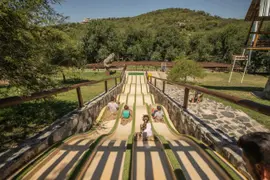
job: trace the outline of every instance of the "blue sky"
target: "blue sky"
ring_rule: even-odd
[[[159,9],[170,8],[172,7],[177,8],[188,8],[194,10],[202,10],[207,12],[213,15],[216,15],[227,18],[244,18],[250,4],[251,0],[65,0],[59,5],[54,5],[55,11],[62,13],[66,16],[70,17],[69,22],[78,22],[82,21],[85,17],[94,18],[121,17],[134,16],[144,13]]]

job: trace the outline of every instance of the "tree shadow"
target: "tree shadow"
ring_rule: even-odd
[[[48,99],[46,100],[39,100],[21,104],[6,108],[0,109],[0,152],[6,150],[6,149],[15,147],[24,140],[32,136],[51,124],[57,119],[63,116],[77,107],[77,105],[75,102],[63,101],[55,99]]]
[[[254,91],[263,91],[263,88],[261,87],[257,87],[241,86],[210,86],[205,85],[201,86],[204,87],[208,89],[221,90],[226,90],[241,91],[251,92]]]

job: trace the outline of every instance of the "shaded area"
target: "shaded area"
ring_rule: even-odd
[[[39,100],[31,102],[0,109],[0,152],[15,147],[21,142],[25,139],[30,137],[37,133],[49,125],[57,119],[61,117],[71,111],[77,107],[77,103],[73,102],[64,101],[53,99],[47,99],[45,100]]]
[[[154,178],[154,169],[157,168],[157,164],[161,165],[164,171],[166,179],[172,179],[170,172],[168,162],[167,164],[166,156],[163,149],[159,143],[160,142],[154,141],[154,145],[150,145],[149,143],[151,142],[147,141],[143,141],[143,146],[138,146],[139,141],[135,141],[134,144],[134,149],[133,170],[133,176],[134,180],[139,178],[141,173],[144,172],[144,178],[148,180],[153,180]],[[157,152],[160,159],[160,161],[156,160],[158,159],[153,159],[152,154],[152,153]],[[138,156],[138,153],[143,153],[144,155],[144,159],[141,158],[143,157]],[[141,163],[144,162],[144,165],[140,164],[139,165],[139,160]],[[161,171],[159,175],[163,175]]]
[[[197,149],[189,145],[190,146],[184,146],[178,141],[176,140],[174,141],[175,145],[174,145],[170,142],[169,141],[169,146],[170,146],[178,161],[183,169],[184,174],[187,180],[189,179],[193,179],[193,175],[189,172],[190,170],[191,169],[187,169],[186,163],[188,162],[183,161],[182,157],[180,157],[178,153],[181,152],[184,154],[189,162],[193,167],[196,171],[200,177],[200,178],[205,180],[209,179],[208,174],[206,174],[205,168],[208,168],[206,167],[202,167],[200,164],[199,160],[194,158],[191,154],[193,152],[198,152]],[[219,174],[215,167],[212,167],[210,162],[203,156],[202,156],[199,154],[204,162],[209,165],[214,174],[220,179],[225,179],[221,176],[219,176]]]
[[[259,87],[243,86],[214,86],[206,85],[202,85],[202,87],[204,87],[208,89],[221,90],[226,90],[241,91],[251,92],[254,91],[263,91],[263,88]]]
[[[109,164],[113,164],[113,166],[111,170],[111,174],[107,174],[105,175],[112,178],[110,179],[119,179],[120,177],[122,161],[123,161],[125,150],[126,152],[126,141],[122,140],[119,145],[120,146],[116,146],[116,140],[110,140],[108,144],[108,145],[101,144],[103,145],[99,146],[96,152],[96,156],[98,152],[99,153],[103,153],[100,160],[95,165],[94,159],[99,157],[94,157],[94,158],[89,166],[87,171],[90,170],[94,170],[90,177],[86,176],[83,178],[89,178],[94,180],[97,179],[102,179],[102,178],[104,175],[106,167]],[[114,152],[116,152],[116,156],[115,161],[113,158],[112,160],[111,154]]]

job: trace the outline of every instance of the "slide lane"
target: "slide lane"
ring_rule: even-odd
[[[169,167],[168,161],[163,149],[159,141],[135,141],[133,145],[134,151],[134,156],[133,154],[134,160],[132,161],[133,165],[133,179],[142,180],[147,179],[173,179],[171,175],[172,173]],[[136,110],[135,115],[136,119],[135,124],[135,132],[140,132],[140,124],[142,124],[142,119],[143,115],[148,115],[147,108],[144,104],[142,96],[144,95],[140,94],[136,94]],[[137,84],[137,86],[141,86],[141,82],[145,82],[140,80],[140,84]],[[139,79],[144,78],[144,76],[138,76]]]
[[[225,171],[219,165],[215,163],[213,159],[208,156],[205,151],[200,148],[195,142],[188,138],[180,135],[177,135],[171,131],[166,123],[158,122],[153,121],[153,125],[155,129],[158,134],[163,136],[169,143],[170,147],[172,150],[181,166],[186,179],[190,180],[192,179],[197,180],[212,179],[210,180],[223,179],[231,179]],[[152,97],[153,100],[155,98],[149,93],[144,96],[145,103],[149,104],[152,109],[156,107],[148,96]],[[168,120],[168,123],[170,123],[170,127],[174,127],[165,108],[163,108],[164,113]],[[243,179],[240,174],[238,179]],[[142,84],[142,86],[146,86],[148,84]]]
[[[39,161],[34,162],[33,166],[23,168],[14,175],[11,179],[16,176],[26,180],[33,179],[33,180],[40,179],[67,179],[69,174],[76,165],[81,159],[84,154],[88,149],[91,144],[100,136],[109,132],[115,124],[115,120],[109,121],[101,122],[101,125],[97,127],[97,129],[89,133],[80,134],[74,135],[69,138],[47,155],[44,155],[43,159]],[[100,113],[99,118],[101,117],[105,109]],[[23,172],[27,172],[26,174]]]
[[[125,154],[127,143],[127,139],[131,131],[132,127],[132,121],[125,125],[122,125],[120,119],[118,126],[113,135],[109,137],[102,143],[98,146],[91,159],[86,165],[80,175],[79,179],[122,179]],[[123,93],[120,96],[120,102],[122,103],[128,102],[130,109],[132,109],[135,101],[136,91],[131,91],[127,94]],[[129,81],[131,84],[136,77],[132,76],[128,76],[127,83],[126,87],[129,87]]]
[[[15,177],[19,177],[19,178],[28,180],[29,179],[67,179],[69,175],[72,171],[76,165],[80,161],[84,154],[89,148],[90,145],[99,137],[110,132],[116,121],[112,120],[113,121],[102,121],[100,126],[98,126],[96,130],[92,132],[88,133],[74,135],[64,141],[65,142],[48,154],[50,155],[45,155],[41,160],[34,162],[33,166],[27,167],[28,168],[23,168],[19,171],[11,178]],[[119,100],[122,103],[126,103],[127,95],[130,91],[130,84],[126,83]],[[116,137],[116,140],[111,142],[114,142],[114,146],[119,147],[123,149],[125,145],[123,145],[124,141]],[[98,119],[100,119],[106,108],[106,106],[100,113]],[[128,77],[126,81],[128,82],[132,82],[132,77]],[[130,122],[127,126],[127,130],[131,128]]]

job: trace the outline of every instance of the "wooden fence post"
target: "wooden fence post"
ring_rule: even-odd
[[[183,108],[186,109],[187,109],[188,105],[189,95],[189,89],[187,88],[185,88],[184,101]]]
[[[154,85],[156,88],[157,79],[156,81],[156,77],[154,81]]]
[[[164,94],[165,92],[165,81],[163,81],[163,89],[162,90]]]
[[[108,80],[104,81],[105,87],[105,93],[109,92],[108,91],[108,85],[107,81]]]
[[[83,106],[83,100],[80,87],[76,88],[78,100],[79,106],[81,109]]]

